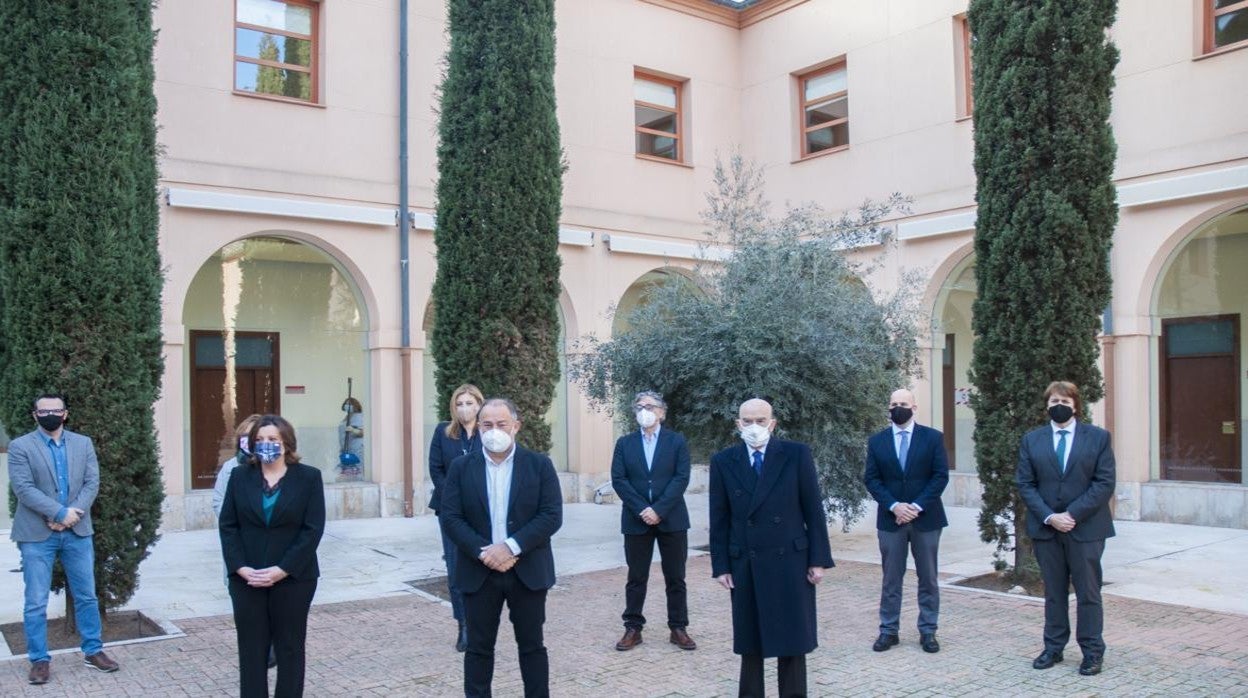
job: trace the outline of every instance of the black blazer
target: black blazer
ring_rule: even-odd
[[[269,524],[265,525],[262,507],[262,474],[259,466],[245,465],[237,467],[231,472],[219,521],[219,531],[225,564],[230,575],[245,566],[260,569],[276,565],[296,580],[308,580],[320,577],[316,551],[325,527],[325,498],[321,472],[316,468],[299,463],[288,466]]]
[[[815,587],[806,580],[808,567],[833,567],[822,496],[811,451],[805,444],[772,438],[766,447],[761,479],[754,474],[746,446],[741,442],[714,455],[710,463],[709,514],[712,576],[732,573],[735,588],[731,596],[735,653],[769,657],[805,655],[817,646]]]
[[[941,496],[949,480],[948,464],[941,431],[914,423],[907,458],[907,467],[903,473],[896,451],[894,434],[891,426],[873,435],[868,441],[864,480],[868,490],[877,502],[877,530],[896,531],[899,527],[889,507],[898,502],[917,504],[923,511],[910,525],[917,531],[929,531],[945,527],[948,523]]]
[[[1069,534],[1075,541],[1086,542],[1099,541],[1116,535],[1108,504],[1115,491],[1116,467],[1109,433],[1104,429],[1079,421],[1076,425],[1073,442],[1064,474],[1056,458],[1051,425],[1047,424],[1028,433],[1022,439],[1016,475],[1020,495],[1028,507],[1027,532],[1032,539],[1044,540],[1053,538],[1057,530],[1044,524],[1044,519],[1054,513],[1068,512],[1077,522]]]
[[[532,591],[548,589],[555,584],[555,571],[550,537],[562,526],[562,497],[558,477],[551,461],[547,456],[517,446],[515,448],[506,531],[521,547],[519,559],[513,568],[521,582]],[[479,559],[481,549],[491,544],[491,525],[487,488],[485,455],[480,448],[454,460],[445,481],[440,513],[444,525],[457,550],[455,568],[459,590],[469,593],[479,590],[491,571]]]
[[[611,469],[612,486],[622,502],[621,529],[623,534],[644,534],[651,528],[638,515],[649,506],[662,518],[657,527],[662,532],[682,531],[690,528],[689,514],[684,498],[684,493],[690,481],[691,469],[689,450],[685,438],[676,432],[660,427],[651,468],[647,469],[640,428],[621,437],[616,441]]]
[[[481,449],[480,430],[474,430],[466,451],[461,441],[448,435],[449,422],[442,422],[437,425],[431,440],[427,468],[434,487],[428,506],[436,513],[441,510],[441,494],[451,463],[462,455]]]

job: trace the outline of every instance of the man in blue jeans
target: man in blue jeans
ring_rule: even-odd
[[[91,439],[63,428],[68,413],[63,395],[44,394],[35,399],[33,415],[39,428],[10,442],[8,461],[10,484],[18,502],[10,535],[20,548],[25,588],[24,625],[30,666],[29,683],[44,684],[50,679],[50,660],[46,637],[46,610],[54,563],[59,555],[73,597],[85,666],[104,672],[116,672],[120,666],[102,651],[101,623],[95,591],[93,537],[90,510],[99,488],[99,466]]]

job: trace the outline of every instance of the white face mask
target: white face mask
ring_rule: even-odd
[[[474,405],[464,405],[456,407],[456,413],[461,423],[469,423],[475,421],[479,408]]]
[[[757,449],[762,447],[768,443],[771,433],[767,426],[756,424],[752,424],[744,428],[740,429],[740,435],[743,440],[749,447]]]
[[[491,429],[481,435],[482,445],[489,451],[496,454],[508,451],[512,444],[512,438],[510,434],[504,431],[497,429]]]
[[[658,419],[657,415],[653,411],[647,410],[641,410],[636,413],[636,422],[644,429],[649,429],[657,423]]]

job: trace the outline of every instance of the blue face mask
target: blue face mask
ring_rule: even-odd
[[[277,442],[259,442],[255,445],[254,452],[261,462],[265,464],[271,463],[277,460],[280,456],[282,452],[282,445]]]

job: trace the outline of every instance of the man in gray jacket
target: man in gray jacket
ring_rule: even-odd
[[[95,590],[93,536],[90,510],[99,489],[99,466],[91,439],[63,428],[68,412],[63,395],[43,394],[35,400],[32,414],[39,428],[13,440],[9,445],[8,466],[10,481],[17,503],[10,536],[20,549],[25,589],[24,626],[30,665],[29,683],[46,684],[50,677],[50,660],[46,637],[46,610],[54,562],[60,557],[74,602],[75,614],[86,666],[104,672],[118,671],[119,666],[102,651],[101,623]]]

